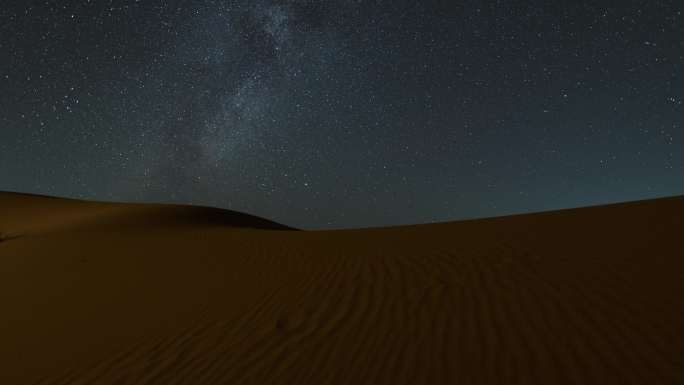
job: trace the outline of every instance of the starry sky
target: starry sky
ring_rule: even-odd
[[[214,206],[246,212],[306,229],[383,226],[494,216],[684,194],[684,4],[678,1],[541,1],[183,0],[6,0],[0,10],[0,190],[112,201],[171,202]]]

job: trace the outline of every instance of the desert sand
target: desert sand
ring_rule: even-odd
[[[605,384],[684,384],[684,197],[478,220],[387,228],[331,231],[298,231],[266,220],[224,210],[194,207],[90,202],[0,192],[0,384]]]

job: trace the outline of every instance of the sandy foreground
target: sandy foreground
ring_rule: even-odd
[[[684,384],[684,197],[482,220],[376,229],[333,231],[295,231],[262,219],[216,209],[176,206],[95,203],[0,192],[0,384],[628,384]]]

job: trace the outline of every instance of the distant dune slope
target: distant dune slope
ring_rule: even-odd
[[[0,192],[0,232],[4,227],[6,232],[15,234],[83,229],[104,228],[161,227],[213,226],[284,230],[292,229],[286,226],[261,218],[233,211],[207,207],[174,205],[110,203],[84,201],[26,194]]]
[[[392,228],[336,231],[279,231],[287,227],[247,215],[215,209],[174,206],[93,203],[0,192],[0,384],[552,384],[684,384],[684,197],[490,219]]]

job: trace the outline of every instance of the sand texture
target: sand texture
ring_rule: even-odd
[[[684,197],[490,219],[377,229],[333,231],[297,231],[263,219],[216,209],[176,206],[96,203],[0,192],[0,385],[57,384],[584,384],[684,384]]]

